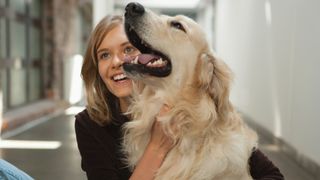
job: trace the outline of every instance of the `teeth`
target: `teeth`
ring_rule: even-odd
[[[164,60],[163,62],[162,58],[158,59],[158,60],[154,62],[154,64],[159,65],[160,65],[164,64]]]
[[[137,55],[133,62],[134,64],[138,64],[138,57]]]
[[[157,61],[147,63],[147,66],[160,67],[166,64],[166,61],[163,61],[161,57],[160,59],[156,60]]]
[[[161,58],[156,61],[159,65],[162,65],[164,63],[162,59],[163,58]]]
[[[123,79],[127,77],[125,74],[119,74],[115,76],[114,75],[113,80],[119,80]]]

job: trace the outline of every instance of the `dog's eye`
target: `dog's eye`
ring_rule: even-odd
[[[185,28],[183,26],[180,22],[176,21],[172,21],[170,25],[172,25],[170,26],[183,31],[186,32]]]

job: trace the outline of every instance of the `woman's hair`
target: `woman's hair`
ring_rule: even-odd
[[[105,84],[101,78],[99,74],[98,65],[97,51],[103,40],[106,35],[112,30],[119,25],[123,23],[123,19],[122,16],[114,16],[108,15],[101,20],[97,25],[91,34],[88,44],[83,63],[81,71],[81,75],[84,81],[85,86],[86,90],[87,108],[88,113],[91,119],[95,121],[100,125],[104,125],[112,121],[113,117],[113,111],[118,105],[118,100],[107,88]]]

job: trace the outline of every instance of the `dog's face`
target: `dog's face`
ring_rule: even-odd
[[[173,83],[177,86],[180,86],[190,80],[191,80],[197,65],[202,56],[208,49],[207,41],[205,40],[205,36],[198,24],[189,18],[184,16],[179,16],[171,17],[163,15],[160,16],[147,9],[145,9],[140,4],[132,3],[126,7],[125,22],[125,29],[130,42],[142,52],[141,56],[127,58],[124,68],[131,78],[141,80],[150,85],[160,85],[164,83],[167,87],[169,82]]]
[[[231,79],[231,72],[225,63],[215,58],[212,53],[206,40],[205,35],[200,26],[191,19],[184,16],[177,16],[173,17],[161,15],[160,16],[145,8],[141,5],[136,3],[131,3],[126,6],[125,21],[125,31],[131,43],[140,50],[142,54],[136,57],[129,57],[125,59],[124,69],[129,76],[133,79],[142,82],[150,87],[155,87],[166,91],[173,92],[180,90],[186,87],[192,87],[194,94],[199,92],[199,90],[203,91],[213,99],[218,109],[223,109],[223,105],[228,105],[229,99],[229,87]]]

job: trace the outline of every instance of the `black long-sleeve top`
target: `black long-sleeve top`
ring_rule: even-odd
[[[100,126],[89,117],[87,110],[85,110],[76,115],[75,125],[75,129],[78,146],[82,158],[81,163],[81,167],[86,172],[88,180],[128,180],[131,175],[131,173],[126,165],[122,161],[123,156],[120,151],[120,146],[122,134],[121,131],[121,127],[128,119],[124,116],[119,116],[118,120],[105,126]],[[252,154],[249,160],[250,173],[253,178],[257,180],[283,180],[284,178],[279,169],[259,150],[255,150]]]

